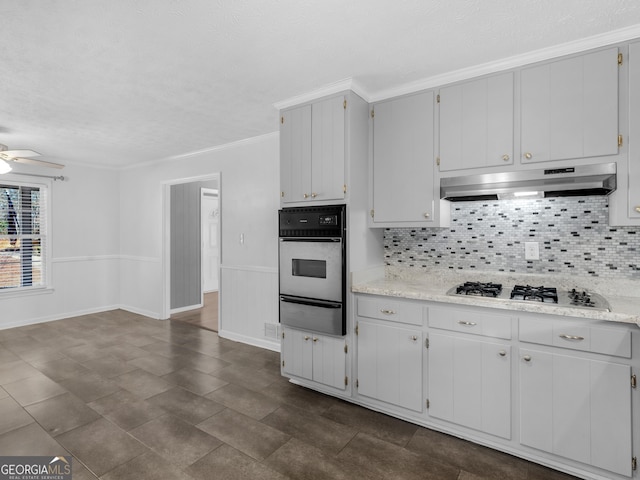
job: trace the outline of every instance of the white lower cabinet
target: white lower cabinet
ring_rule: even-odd
[[[281,350],[282,372],[285,376],[293,376],[309,380],[345,391],[348,381],[346,370],[346,357],[347,353],[346,342],[343,337],[335,337],[284,327],[283,329]]]
[[[357,348],[357,360],[358,368],[357,385],[358,395],[368,397],[418,412],[423,412],[422,373],[422,362],[423,334],[421,330],[391,325],[383,325],[359,318],[358,323]]]
[[[511,438],[511,346],[492,342],[437,333],[430,333],[428,355],[428,380],[429,416],[445,420],[467,427],[507,439]]]
[[[630,377],[632,369],[627,365],[532,349],[520,349],[520,442],[524,445],[623,475],[632,476],[632,423]]]

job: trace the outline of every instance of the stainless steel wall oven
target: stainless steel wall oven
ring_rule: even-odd
[[[346,335],[346,310],[345,306],[346,290],[346,242],[345,205],[282,208],[279,212],[279,280],[280,320],[282,324],[321,333],[336,335]]]

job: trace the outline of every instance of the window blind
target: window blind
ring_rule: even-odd
[[[0,183],[0,292],[12,289],[26,289],[42,287],[47,285],[48,244],[47,205],[48,194],[46,185],[14,183]]]

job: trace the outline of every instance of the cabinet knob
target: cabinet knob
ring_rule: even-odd
[[[507,353],[505,350],[501,350],[499,353],[499,354],[501,357],[505,357]]]
[[[304,199],[306,199],[310,196],[306,193],[304,193],[303,196]]]
[[[317,336],[316,338],[315,336],[313,339],[313,342],[317,342],[318,340]]]
[[[386,315],[394,315],[396,312],[392,310],[385,309],[381,309],[380,312]]]
[[[524,155],[525,158],[527,159],[531,159],[533,155],[529,152],[526,152]]]
[[[304,339],[306,341],[307,341],[311,338],[309,336],[305,336]]]
[[[313,192],[312,192],[311,196],[312,198],[316,198],[317,197],[317,193]]]
[[[510,156],[507,154],[506,154],[502,156],[502,158],[504,161],[508,161],[510,160]]]
[[[530,362],[532,358],[532,357],[528,355],[524,355],[526,356],[523,356],[523,360],[527,362]]]
[[[636,212],[640,213],[640,206],[636,206],[634,209]]]
[[[428,213],[424,213],[424,218],[430,218],[430,214]]]
[[[415,342],[416,340],[417,342],[418,337],[414,335],[409,337],[411,338],[410,339]]]

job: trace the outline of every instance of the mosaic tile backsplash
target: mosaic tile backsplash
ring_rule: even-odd
[[[423,268],[464,269],[521,273],[536,273],[640,279],[640,227],[608,227],[608,198],[600,196],[580,197],[550,198],[531,200],[515,200],[456,202],[451,204],[451,228],[388,228],[384,233],[385,263],[391,266]],[[540,260],[525,260],[524,242],[539,242]]]

